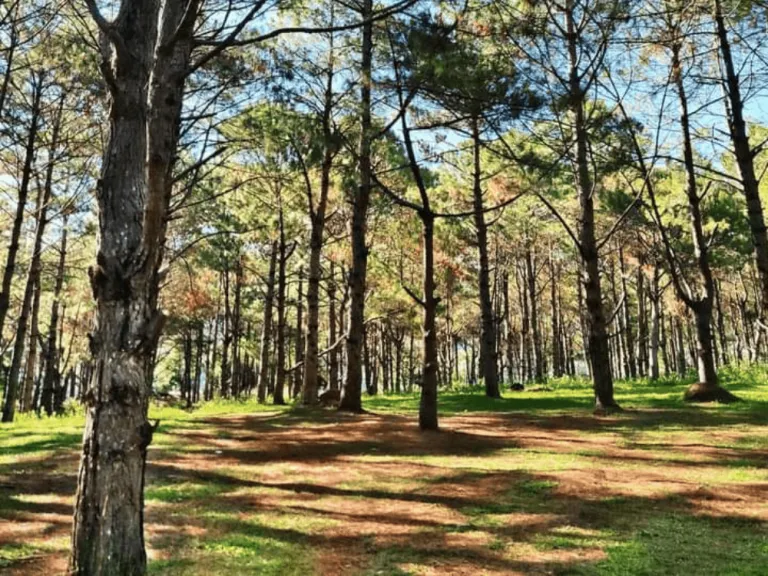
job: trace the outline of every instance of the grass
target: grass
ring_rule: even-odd
[[[380,396],[364,400],[371,414],[361,417],[262,405],[252,401],[215,401],[191,411],[153,405],[149,416],[161,422],[150,450],[145,496],[149,573],[166,575],[241,574],[288,575],[335,574],[396,576],[406,574],[759,575],[768,565],[768,370],[758,367],[723,369],[722,383],[745,401],[731,405],[690,406],[681,400],[688,380],[675,378],[616,382],[616,397],[627,411],[606,417],[592,416],[589,383],[565,379],[548,382],[547,389],[508,393],[500,400],[486,399],[479,389],[463,388],[440,392],[441,433],[420,434],[414,422],[419,398],[414,394]],[[83,414],[46,419],[23,415],[13,425],[0,425],[0,573],[60,573],[65,566]]]

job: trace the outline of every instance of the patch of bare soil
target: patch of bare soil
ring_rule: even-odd
[[[768,464],[765,452],[718,448],[724,434],[712,434],[712,443],[668,442],[657,444],[630,442],[613,426],[614,418],[475,414],[442,419],[440,433],[420,433],[412,418],[371,415],[349,416],[332,413],[307,423],[290,416],[257,416],[207,419],[205,428],[172,432],[173,441],[188,451],[150,450],[147,485],[182,483],[218,486],[220,490],[191,502],[151,503],[147,513],[147,537],[151,558],[171,557],[175,548],[190,539],[204,540],[214,529],[195,516],[195,505],[233,511],[244,519],[259,515],[293,518],[291,527],[274,529],[282,536],[305,540],[316,554],[315,573],[323,575],[357,574],[389,555],[399,568],[422,575],[543,574],[603,558],[605,552],[594,544],[574,549],[549,549],[536,545],[536,538],[567,526],[599,526],[611,521],[615,510],[604,510],[594,505],[619,496],[635,506],[768,521],[768,481],[732,481],[730,474],[746,456],[757,466]],[[49,461],[27,466],[26,473],[0,473],[0,544],[22,544],[65,537],[69,534],[76,455],[66,452],[52,468]],[[58,550],[14,561],[7,574],[57,574],[66,568],[66,551]],[[738,440],[739,434],[723,430],[730,440]],[[191,510],[187,515],[167,513]]]

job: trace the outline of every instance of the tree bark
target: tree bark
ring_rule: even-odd
[[[295,364],[303,363],[304,341],[303,314],[304,307],[303,284],[303,280],[304,276],[302,267],[300,267],[298,273],[299,278],[297,299],[296,304],[297,308],[296,321],[295,350]],[[293,398],[297,397],[301,389],[302,379],[302,371],[297,369],[293,374]]]
[[[259,367],[258,392],[257,394],[259,403],[264,403],[266,399],[268,387],[269,369],[270,349],[272,332],[272,311],[274,298],[276,266],[278,258],[282,258],[282,255],[278,256],[280,246],[277,240],[272,243],[270,258],[270,262],[265,296],[262,327]]]
[[[145,574],[146,570],[143,530],[143,493],[146,452],[154,431],[147,419],[154,353],[165,320],[157,304],[175,157],[179,131],[184,83],[192,47],[192,31],[197,14],[197,2],[139,0],[122,3],[116,21],[106,24],[94,4],[91,10],[104,35],[102,70],[111,94],[109,113],[110,130],[97,191],[100,239],[96,265],[90,271],[92,289],[97,305],[95,329],[89,341],[95,369],[84,399],[87,414],[75,507],[72,553],[68,572],[81,576],[107,575],[116,576]]]
[[[740,80],[733,61],[721,0],[714,0],[714,16],[725,78],[724,88],[726,95],[725,102],[731,140],[743,190],[746,199],[748,220],[752,238],[755,262],[758,272],[760,288],[760,305],[759,317],[765,325],[765,316],[768,309],[768,237],[759,190],[759,184],[754,165],[755,153],[750,145],[745,120],[743,114],[743,102],[740,89]]]
[[[360,184],[353,199],[351,227],[352,264],[349,276],[349,319],[347,323],[347,366],[345,383],[339,409],[350,412],[363,412],[361,396],[363,375],[363,348],[365,336],[364,318],[368,249],[366,242],[367,224],[367,215],[371,191],[372,176],[371,157],[372,123],[371,110],[373,39],[373,22],[369,20],[373,12],[373,0],[363,0],[362,5],[361,18],[365,23],[362,27],[361,68],[361,99],[360,103],[361,123],[359,158]]]
[[[438,430],[437,383],[438,361],[436,327],[436,310],[438,302],[434,294],[435,285],[434,278],[434,218],[426,211],[421,217],[423,229],[423,342],[424,353],[422,372],[422,384],[419,409],[419,425],[422,430]]]
[[[13,278],[15,274],[21,229],[24,221],[25,208],[27,201],[32,174],[36,148],[35,147],[41,112],[41,101],[43,89],[42,81],[36,80],[33,74],[32,81],[33,90],[30,114],[30,124],[27,136],[22,174],[18,194],[15,216],[13,221],[0,293],[0,335],[3,331],[9,306]],[[9,390],[6,386],[6,406],[8,402]],[[13,400],[14,406],[16,400],[14,396]],[[16,391],[10,391],[15,395]]]
[[[596,409],[602,410],[619,408],[614,398],[613,379],[610,366],[609,345],[603,306],[599,267],[599,257],[595,231],[594,206],[593,196],[594,186],[591,178],[588,157],[588,143],[584,104],[585,95],[581,83],[577,42],[578,35],[574,19],[573,0],[567,0],[565,13],[567,30],[570,71],[569,77],[570,97],[570,107],[573,118],[573,128],[576,141],[576,179],[580,208],[580,221],[578,236],[582,261],[582,278],[588,315],[588,350],[591,363]]]
[[[276,301],[277,322],[276,335],[276,378],[273,399],[274,404],[281,405],[285,404],[284,393],[286,374],[285,364],[286,360],[286,344],[285,340],[286,314],[286,265],[290,255],[287,250],[285,238],[283,209],[281,201],[279,208],[279,246]]]
[[[45,349],[45,370],[43,380],[41,399],[41,406],[50,417],[54,410],[53,401],[55,392],[58,388],[60,379],[59,345],[64,345],[57,342],[57,333],[59,322],[59,307],[64,278],[67,252],[68,222],[68,215],[65,211],[63,219],[61,238],[56,276],[50,315],[50,321]]]
[[[481,348],[482,374],[484,382],[486,397],[501,398],[497,376],[496,329],[490,290],[490,269],[488,253],[487,225],[485,221],[483,195],[481,183],[481,147],[478,117],[473,117],[472,122],[473,156],[473,205],[475,230],[479,256],[479,290],[481,314]]]

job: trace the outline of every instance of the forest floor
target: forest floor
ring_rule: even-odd
[[[592,416],[588,384],[560,382],[551,390],[506,393],[502,401],[487,400],[478,392],[441,394],[441,433],[419,433],[415,419],[417,396],[382,396],[366,401],[370,414],[350,417],[327,410],[308,412],[244,403],[215,403],[193,412],[167,408],[152,409],[161,424],[150,451],[146,495],[146,532],[151,575],[434,575],[593,574],[624,575],[766,575],[768,568],[768,382],[763,371],[729,372],[724,384],[747,401],[731,406],[686,406],[680,399],[685,385],[677,381],[618,383],[618,399],[628,410],[612,416]],[[48,419],[23,418],[14,425],[0,427],[0,574],[61,574],[66,567],[82,416]]]

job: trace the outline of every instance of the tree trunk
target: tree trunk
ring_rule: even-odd
[[[276,266],[278,258],[279,246],[278,241],[274,241],[271,248],[270,262],[265,296],[263,316],[259,366],[258,393],[258,402],[265,403],[267,394],[269,373],[270,341],[272,334],[272,312],[274,297]]]
[[[438,301],[434,294],[435,285],[434,278],[434,255],[433,251],[434,219],[429,213],[424,213],[422,217],[423,233],[423,275],[423,351],[422,384],[419,411],[419,425],[422,430],[438,430],[437,383],[438,360],[436,326],[436,310]]]
[[[31,312],[31,334],[34,340],[30,340],[26,380],[27,389],[22,401],[22,407],[25,411],[31,408],[37,349],[37,340],[39,336],[37,320],[40,300],[40,283],[42,244],[47,223],[47,212],[52,193],[53,179],[53,167],[58,151],[58,145],[62,102],[55,118],[44,187],[38,191],[36,206],[37,224],[33,243],[32,256],[27,276],[26,285],[17,326],[12,361],[7,380],[6,401],[3,409],[2,422],[12,422],[14,418],[21,366],[28,327],[28,319]],[[39,101],[32,107],[39,107]]]
[[[478,120],[475,116],[472,121],[473,155],[473,200],[474,222],[479,255],[479,291],[481,314],[481,350],[482,374],[484,381],[486,397],[501,398],[497,377],[496,336],[496,329],[490,290],[490,268],[488,254],[487,225],[485,221],[483,198],[483,192],[481,184],[481,162],[480,158],[481,148]]]
[[[64,277],[67,252],[68,222],[68,215],[65,211],[63,219],[61,239],[57,269],[50,316],[50,321],[45,349],[45,370],[43,379],[41,399],[41,406],[50,417],[54,410],[53,404],[54,394],[60,380],[59,369],[59,346],[64,344],[57,342],[57,333],[59,322],[59,306]]]
[[[696,175],[690,130],[688,105],[680,57],[681,46],[677,43],[672,45],[672,77],[677,89],[681,110],[680,122],[683,136],[684,162],[686,173],[686,189],[694,257],[702,284],[702,294],[696,299],[686,291],[678,275],[673,276],[674,284],[679,295],[694,315],[696,325],[697,345],[697,357],[699,381],[686,391],[686,399],[690,401],[733,401],[735,397],[719,386],[712,347],[712,333],[711,328],[714,282],[710,266],[707,243],[704,236],[702,215],[700,206],[701,200],[696,181]]]
[[[228,255],[225,257],[223,277],[224,307],[224,317],[222,327],[222,334],[223,340],[222,344],[221,359],[220,391],[221,397],[228,399],[229,395],[231,376],[230,353],[230,348],[232,337],[232,331],[231,320],[232,316],[230,302],[230,275]]]
[[[361,396],[363,374],[362,365],[362,357],[365,334],[364,316],[368,249],[366,242],[367,222],[367,215],[372,183],[371,164],[371,141],[372,137],[371,100],[373,43],[373,23],[370,18],[373,12],[373,0],[362,0],[361,18],[366,23],[362,26],[361,65],[361,100],[360,105],[361,123],[359,163],[360,183],[353,200],[351,225],[352,265],[349,275],[349,319],[347,323],[347,366],[345,383],[339,409],[351,412],[363,412]]]
[[[29,328],[29,335],[26,353],[27,355],[24,376],[22,383],[22,387],[23,393],[21,405],[21,411],[26,412],[33,409],[33,401],[35,386],[35,375],[37,367],[38,347],[38,342],[40,338],[39,323],[39,312],[41,295],[40,278],[40,274],[38,269],[33,286],[33,292]],[[39,269],[39,262],[37,265]]]
[[[542,352],[541,333],[539,328],[539,324],[537,300],[536,276],[537,272],[534,264],[532,251],[530,245],[526,248],[525,258],[525,262],[528,297],[528,301],[530,312],[530,318],[529,318],[532,341],[533,363],[533,377],[536,383],[544,382],[543,354]]]
[[[747,214],[753,243],[755,262],[758,272],[760,288],[760,305],[759,318],[764,322],[768,304],[768,237],[759,190],[759,184],[754,165],[755,152],[750,145],[745,121],[743,115],[743,102],[740,90],[740,82],[732,57],[730,43],[724,17],[721,0],[714,0],[714,15],[725,77],[724,90],[726,94],[725,102],[732,145],[747,206]]]
[[[622,289],[623,295],[623,306],[625,349],[627,370],[629,379],[637,377],[637,362],[635,356],[635,347],[634,336],[632,328],[632,320],[629,293],[627,285],[625,262],[623,250],[619,245],[619,257]]]
[[[303,363],[304,342],[303,315],[304,296],[303,295],[303,268],[300,267],[298,273],[299,278],[298,291],[296,303],[297,308],[296,321],[295,352],[295,364],[299,364]],[[293,398],[297,397],[301,389],[302,379],[302,370],[298,369],[293,371]]]
[[[197,15],[197,2],[139,0],[123,3],[114,24],[100,24],[109,30],[108,36],[116,45],[108,49],[104,41],[102,68],[112,96],[109,114],[110,128],[97,190],[100,230],[97,264],[91,271],[91,284],[97,304],[95,329],[90,341],[95,368],[85,399],[87,415],[75,508],[70,574],[124,576],[146,573],[143,527],[143,493],[146,452],[154,431],[147,419],[148,398],[151,390],[153,361],[164,318],[157,306],[168,213],[181,114],[183,88],[192,48],[192,31]]]
[[[242,291],[243,277],[242,262],[243,256],[238,254],[235,271],[235,287],[233,316],[232,337],[232,350],[230,392],[233,398],[239,397],[242,380],[242,365],[240,355],[240,344],[242,329]]]
[[[582,277],[589,320],[588,325],[588,349],[591,362],[596,408],[600,410],[619,408],[614,399],[613,378],[610,367],[609,345],[603,306],[600,280],[598,248],[595,231],[594,206],[593,196],[594,186],[591,179],[588,155],[587,127],[584,108],[584,92],[578,67],[577,40],[578,36],[574,19],[573,0],[567,0],[566,17],[570,71],[570,105],[573,118],[573,128],[576,141],[576,180],[580,206],[579,247],[582,259]]]
[[[329,319],[329,346],[332,347],[329,353],[329,377],[328,382],[330,390],[339,390],[339,373],[338,350],[335,344],[337,337],[337,328],[336,323],[337,319],[336,308],[336,290],[335,267],[332,260],[330,266],[328,286],[329,310],[328,321]]]
[[[25,209],[32,175],[35,156],[35,143],[39,126],[41,111],[41,99],[43,90],[42,81],[35,80],[33,75],[33,86],[32,105],[30,113],[30,122],[25,149],[25,154],[21,180],[19,188],[15,215],[11,231],[0,293],[0,334],[2,334],[9,306],[13,279],[15,274],[20,235],[24,219]],[[6,385],[6,406],[8,402],[9,391],[14,395],[13,402],[15,411],[16,391],[10,389]]]
[[[641,261],[637,273],[638,327],[638,376],[645,377],[647,373],[648,359],[648,344],[647,321],[647,314],[645,302],[645,276],[642,270],[642,260]]]
[[[553,251],[550,247],[549,269],[550,267],[550,293],[552,344],[552,373],[555,378],[560,378],[563,374],[563,368],[561,362],[561,357],[560,336],[558,306],[556,269]]]
[[[660,306],[661,295],[659,292],[659,277],[660,275],[658,267],[654,267],[654,271],[652,283],[650,289],[651,313],[651,324],[649,350],[649,373],[651,380],[657,380],[659,377],[659,366],[658,359],[661,315]]]
[[[331,184],[330,177],[334,154],[334,145],[332,139],[332,130],[333,86],[334,72],[332,55],[328,67],[327,78],[322,119],[324,146],[321,173],[320,192],[316,206],[312,206],[312,194],[309,190],[309,215],[311,223],[310,248],[307,293],[307,325],[303,377],[302,405],[313,405],[318,403],[318,391],[320,382],[319,369],[319,322],[321,261],[327,202]],[[333,36],[331,36],[331,53],[333,49]]]
[[[279,246],[276,301],[277,313],[276,347],[276,379],[273,400],[274,404],[281,405],[285,404],[284,390],[286,375],[285,365],[286,361],[285,331],[286,319],[286,308],[285,304],[286,296],[286,265],[290,254],[288,254],[285,239],[282,201],[279,208]]]

